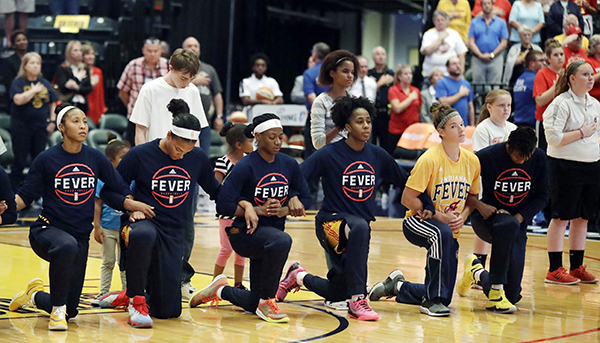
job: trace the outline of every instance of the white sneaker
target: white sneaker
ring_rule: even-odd
[[[95,296],[90,302],[92,306],[98,307],[101,299],[108,293],[101,292]]]
[[[330,300],[325,300],[324,303],[324,305],[328,308],[335,310],[342,311],[347,311],[348,309],[348,302],[351,300],[346,300],[337,302],[329,301]]]
[[[187,283],[182,284],[181,288],[182,298],[182,302],[189,302],[192,296],[197,290],[196,288],[192,286],[190,282],[185,282]]]

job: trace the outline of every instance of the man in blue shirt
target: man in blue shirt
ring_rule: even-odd
[[[519,126],[527,126],[535,128],[536,119],[535,118],[536,105],[535,100],[532,96],[535,76],[538,71],[544,66],[544,58],[543,53],[533,50],[525,56],[525,64],[527,68],[516,81],[513,90],[514,114],[514,122]]]
[[[448,104],[458,111],[464,122],[465,126],[470,125],[475,125],[473,100],[474,96],[470,84],[462,76],[462,68],[460,60],[458,57],[451,57],[446,63],[448,75],[436,83],[436,95],[439,101],[442,103]]]
[[[311,58],[316,62],[314,66],[304,71],[303,76],[303,88],[304,94],[307,100],[306,107],[310,114],[310,112],[313,102],[317,96],[323,92],[327,91],[330,87],[322,87],[317,84],[317,80],[323,59],[330,51],[330,47],[325,43],[319,42],[313,45]],[[306,122],[304,130],[305,144],[305,159],[309,157],[315,150],[312,144],[312,139],[310,135],[310,115],[309,115]]]
[[[506,22],[493,13],[493,0],[482,0],[481,4],[483,16],[473,18],[469,31],[469,46],[474,55],[472,60],[473,82],[479,84],[500,84],[504,62],[502,51],[507,47],[508,31]]]

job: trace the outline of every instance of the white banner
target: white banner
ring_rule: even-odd
[[[273,105],[258,104],[252,107],[248,112],[248,122],[252,122],[252,117],[260,115],[264,113],[274,113],[279,117],[283,126],[304,126],[309,113],[304,105],[291,104]]]

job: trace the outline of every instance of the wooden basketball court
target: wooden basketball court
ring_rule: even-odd
[[[516,315],[495,314],[485,310],[485,295],[473,289],[468,297],[455,296],[451,305],[452,315],[448,318],[435,318],[420,314],[419,307],[395,303],[394,299],[370,303],[382,318],[376,322],[360,322],[349,318],[345,312],[327,312],[320,297],[306,290],[291,295],[279,306],[291,317],[288,324],[270,324],[225,302],[216,309],[205,305],[191,310],[185,304],[181,318],[166,320],[155,320],[153,329],[134,329],[128,326],[126,312],[92,308],[89,302],[99,291],[101,258],[100,246],[92,239],[80,315],[70,322],[67,332],[51,332],[47,330],[48,314],[31,308],[17,313],[8,312],[8,305],[12,296],[23,289],[31,278],[41,277],[48,288],[48,264],[35,255],[28,243],[28,219],[20,225],[0,227],[0,342],[187,342],[191,341],[204,342],[425,342],[600,342],[600,291],[597,285],[562,286],[543,283],[548,266],[545,236],[529,235],[522,296]],[[370,250],[368,281],[371,285],[386,278],[389,272],[398,267],[408,279],[418,281],[424,279],[425,251],[408,243],[401,232],[401,220],[380,218],[373,226]],[[191,261],[197,273],[191,281],[195,287],[202,288],[210,282],[215,261],[219,248],[218,223],[211,214],[197,216],[196,242]],[[299,260],[309,273],[324,276],[326,272],[324,253],[314,234],[313,215],[301,220],[288,220],[286,231],[294,238],[290,260]],[[600,241],[588,241],[585,263],[593,274],[600,275]],[[466,226],[460,238],[459,262],[471,253],[474,233]],[[121,285],[115,269],[112,285],[115,290]],[[225,269],[228,275],[233,276],[233,258]],[[564,254],[564,261],[568,267],[568,254]],[[459,274],[464,270],[460,264]]]

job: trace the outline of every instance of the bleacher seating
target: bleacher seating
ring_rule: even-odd
[[[7,130],[11,129],[10,128],[11,123],[11,119],[10,115],[5,113],[1,113],[0,116],[0,128]]]
[[[89,146],[99,150],[103,153],[108,143],[107,132],[111,132],[116,135],[118,140],[122,139],[121,135],[116,132],[112,130],[104,129],[97,129],[89,131],[86,141]]]
[[[109,129],[114,131],[120,134],[120,135],[124,135],[127,129],[128,123],[128,119],[124,116],[120,114],[116,114],[104,113],[100,119],[99,124],[99,129]]]

